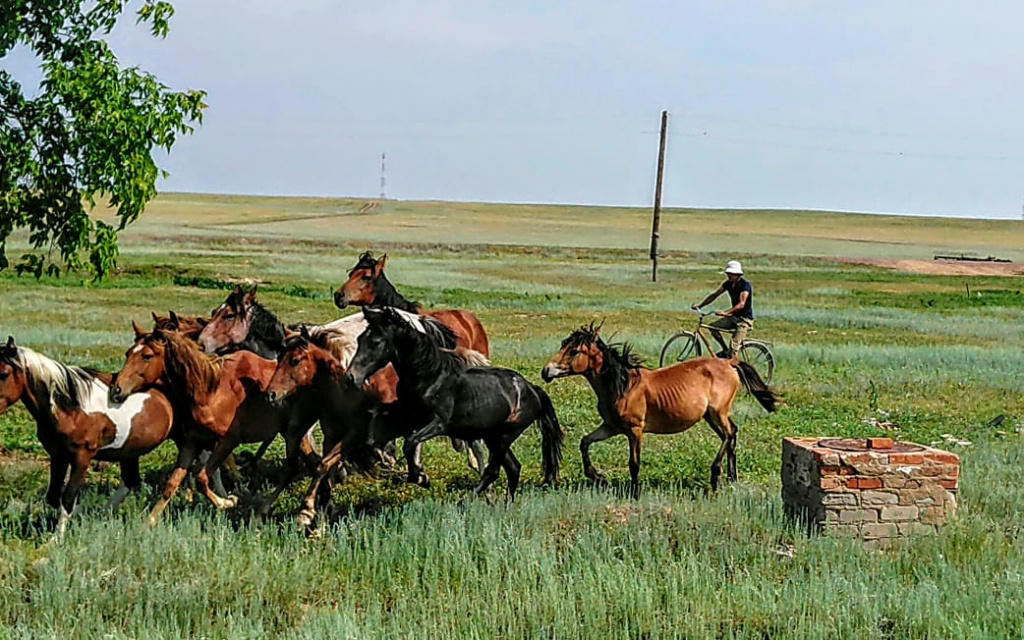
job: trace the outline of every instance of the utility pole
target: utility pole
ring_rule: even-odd
[[[667,110],[663,110],[661,116],[660,141],[657,168],[656,184],[650,252],[650,257],[653,263],[652,270],[652,282],[657,282],[658,262],[658,247],[660,232],[661,202],[666,145],[668,114]]]
[[[386,156],[384,152],[382,152],[381,157],[381,164],[380,187],[380,200],[387,200],[386,191],[386,183],[385,162]]]

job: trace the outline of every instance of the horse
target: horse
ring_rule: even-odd
[[[75,508],[91,462],[97,460],[118,462],[121,468],[121,484],[108,502],[108,508],[115,509],[128,494],[141,486],[139,458],[157,447],[171,435],[174,418],[172,405],[160,390],[150,390],[125,396],[115,403],[107,400],[111,375],[63,364],[27,348],[17,346],[13,337],[9,337],[6,345],[0,348],[0,416],[20,400],[35,420],[39,439],[50,458],[50,478],[45,501],[60,512],[56,534],[61,537]]]
[[[766,385],[752,366],[735,358],[731,360],[709,358],[687,361],[655,370],[645,368],[628,343],[622,345],[606,344],[599,335],[600,328],[591,323],[590,327],[581,327],[562,341],[560,349],[541,371],[544,382],[568,376],[581,375],[588,381],[598,398],[598,410],[603,422],[601,426],[583,438],[580,447],[585,475],[595,482],[604,483],[606,478],[594,468],[588,451],[592,444],[620,434],[626,435],[630,445],[631,490],[634,497],[639,496],[639,476],[642,442],[644,433],[673,434],[687,430],[703,418],[721,439],[721,447],[711,467],[711,488],[717,491],[722,470],[721,463],[724,456],[728,455],[728,481],[737,481],[736,458],[737,425],[730,415],[731,406],[741,385],[769,412],[774,412],[780,399]]]
[[[435,318],[404,314],[399,310],[365,308],[364,313],[369,327],[359,338],[357,352],[345,375],[351,384],[359,385],[371,374],[391,362],[396,369],[400,380],[408,384],[429,411],[430,421],[405,439],[405,452],[409,462],[409,482],[429,487],[429,479],[423,472],[417,450],[419,444],[440,435],[483,440],[490,452],[489,461],[474,492],[478,496],[496,480],[503,466],[508,482],[507,499],[513,500],[519,483],[521,465],[511,450],[511,445],[534,421],[539,423],[542,435],[543,468],[545,483],[557,483],[563,439],[563,433],[553,406],[546,392],[512,370],[493,367],[464,367],[454,354],[444,352],[437,342],[436,334],[452,334],[451,329]],[[432,327],[429,333],[417,325]]]
[[[126,353],[125,363],[109,390],[111,402],[119,402],[134,392],[156,386],[165,390],[173,405],[190,419],[183,422],[183,434],[176,464],[160,498],[150,514],[149,523],[155,524],[180,485],[197,453],[215,442],[212,455],[196,476],[197,485],[218,509],[228,509],[237,505],[237,496],[222,497],[212,490],[209,483],[210,476],[239,443],[264,442],[278,433],[300,434],[286,439],[289,460],[297,459],[298,443],[307,430],[294,425],[309,425],[307,414],[291,407],[281,408],[270,404],[263,391],[277,364],[248,351],[241,351],[222,357],[205,355],[196,343],[177,332],[158,329],[147,333],[133,322],[136,340]]]
[[[304,327],[286,340],[284,352],[279,356],[277,368],[266,389],[271,402],[282,403],[292,394],[303,389],[312,389],[322,402],[321,427],[324,437],[324,457],[303,503],[299,522],[307,526],[313,522],[319,504],[329,500],[330,487],[321,492],[320,487],[346,453],[361,445],[392,441],[398,437],[407,437],[417,428],[425,425],[421,404],[406,401],[382,402],[379,397],[359,387],[341,382],[347,366],[333,352],[327,349],[323,335],[314,337]],[[477,352],[458,350],[454,354],[467,366],[489,366],[489,361]]]
[[[154,328],[181,332],[185,336],[193,340],[197,340],[203,329],[210,319],[196,316],[180,316],[173,311],[168,311],[168,316],[161,316],[153,312],[151,313],[154,323]]]
[[[334,295],[334,303],[341,310],[350,305],[364,307],[391,307],[418,314],[435,318],[452,329],[457,339],[457,346],[474,350],[490,357],[489,339],[479,319],[470,312],[463,310],[423,310],[417,303],[410,301],[401,295],[387,278],[384,271],[387,260],[387,253],[379,259],[374,258],[372,252],[366,251],[359,258],[356,264],[348,273],[349,279],[337,289]]]
[[[270,359],[277,359],[282,352],[285,339],[289,332],[304,326],[313,338],[324,340],[326,346],[338,359],[345,368],[355,354],[358,336],[366,329],[367,323],[362,313],[357,313],[323,325],[298,325],[289,329],[256,299],[257,287],[244,291],[241,286],[236,286],[222,305],[213,311],[212,317],[199,336],[199,342],[208,353],[224,354],[239,349],[248,349]],[[394,402],[398,397],[399,381],[393,367],[388,366],[368,379],[367,386],[385,403]],[[453,441],[452,446],[458,451],[465,449],[469,466],[480,473],[483,450],[480,443]],[[447,347],[457,348],[454,339]]]

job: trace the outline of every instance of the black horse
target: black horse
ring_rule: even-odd
[[[423,472],[418,454],[419,444],[442,434],[463,439],[481,439],[489,449],[490,456],[474,495],[479,495],[496,480],[502,467],[506,470],[509,499],[513,499],[519,483],[521,465],[511,450],[511,445],[533,422],[539,422],[542,434],[543,467],[546,483],[556,483],[562,454],[563,434],[549,396],[518,373],[508,369],[492,367],[466,367],[453,355],[442,350],[422,324],[433,324],[433,332],[452,332],[436,319],[406,315],[391,308],[375,309],[366,308],[364,312],[369,328],[358,338],[358,349],[346,377],[352,384],[361,385],[366,378],[390,362],[395,368],[401,380],[407,381],[432,414],[429,423],[406,438],[404,447],[409,464],[409,481],[424,486],[430,482]]]

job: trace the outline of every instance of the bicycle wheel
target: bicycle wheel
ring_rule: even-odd
[[[762,377],[766,384],[770,384],[773,376],[775,364],[774,357],[769,347],[764,343],[757,341],[744,341],[739,350],[739,356],[742,361],[746,362],[754,367]]]
[[[702,345],[693,332],[685,331],[672,336],[665,344],[662,350],[659,362],[659,367],[669,366],[696,357],[701,357],[703,350]]]

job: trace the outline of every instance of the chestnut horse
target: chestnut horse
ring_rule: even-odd
[[[391,441],[399,437],[406,437],[427,423],[429,416],[423,404],[405,399],[385,404],[378,396],[353,385],[343,384],[340,379],[348,367],[326,345],[324,336],[313,336],[303,327],[299,333],[288,338],[274,374],[266,390],[271,402],[282,403],[292,394],[304,389],[312,389],[322,401],[321,426],[324,436],[324,454],[320,467],[303,503],[300,524],[311,525],[318,507],[330,500],[330,485],[321,490],[321,484],[339,463],[353,448]],[[454,353],[466,366],[489,366],[489,361],[476,351],[456,349]],[[279,486],[278,493],[285,487]]]
[[[256,286],[247,292],[237,285],[222,305],[213,311],[212,317],[199,336],[199,342],[208,353],[224,354],[239,349],[251,350],[267,358],[277,359],[282,351],[286,335],[289,331],[277,317],[256,300]],[[366,329],[367,323],[362,313],[357,313],[323,325],[315,326],[303,325],[314,339],[322,340],[340,362],[343,369],[347,367],[356,351],[358,336]],[[393,367],[388,366],[368,379],[367,388],[386,403],[394,402],[398,397],[399,382]],[[474,442],[466,443],[453,439],[452,446],[459,451],[466,450],[468,464],[473,470],[480,472],[484,454],[482,444]],[[456,347],[457,343],[453,342],[447,347]],[[383,440],[378,445],[386,445]]]
[[[490,353],[488,336],[478,318],[470,312],[462,310],[422,310],[419,305],[404,298],[395,288],[384,273],[387,257],[385,253],[379,260],[374,258],[372,253],[367,251],[360,256],[356,264],[349,272],[349,279],[337,289],[334,295],[335,305],[342,310],[349,305],[364,307],[391,307],[435,318],[450,328],[456,335],[456,346],[471,349],[489,357]]]
[[[50,480],[46,495],[47,503],[60,511],[56,534],[62,535],[77,504],[81,489],[92,460],[114,461],[120,463],[122,483],[108,503],[110,509],[116,508],[128,493],[141,485],[139,458],[155,448],[170,436],[173,423],[172,405],[160,391],[153,390],[127,395],[115,404],[108,400],[109,375],[65,365],[24,347],[18,347],[10,336],[6,345],[0,348],[0,415],[20,399],[36,422],[38,438],[50,457]],[[69,468],[70,477],[65,484]]]
[[[221,497],[212,490],[209,483],[210,476],[238,444],[264,441],[289,428],[291,422],[305,422],[306,416],[294,410],[275,407],[269,403],[263,390],[276,368],[276,362],[262,358],[252,352],[241,351],[222,358],[206,356],[196,343],[177,332],[157,329],[147,334],[133,322],[137,340],[126,354],[126,362],[110,388],[111,401],[120,402],[131,393],[156,386],[164,389],[177,410],[187,413],[191,420],[183,421],[183,437],[175,467],[159,500],[149,516],[150,524],[155,523],[187,474],[189,465],[200,451],[216,441],[212,455],[197,475],[196,481],[201,491],[220,509],[232,508],[238,503],[235,496]],[[290,458],[305,430],[288,444]]]
[[[728,456],[728,481],[737,480],[736,459],[737,424],[730,418],[730,410],[741,384],[769,412],[775,411],[778,398],[765,384],[752,366],[735,358],[731,360],[712,358],[693,360],[654,370],[643,367],[628,343],[620,347],[604,343],[593,323],[588,327],[582,327],[563,340],[559,351],[542,370],[542,378],[547,382],[563,377],[581,375],[588,381],[597,396],[602,425],[581,440],[580,449],[586,476],[597,482],[604,482],[604,477],[594,468],[588,451],[592,444],[620,434],[626,435],[630,445],[631,490],[635,497],[639,494],[639,477],[642,441],[644,433],[673,434],[687,430],[703,418],[721,439],[722,445],[711,467],[711,488],[718,489],[723,456]]]

